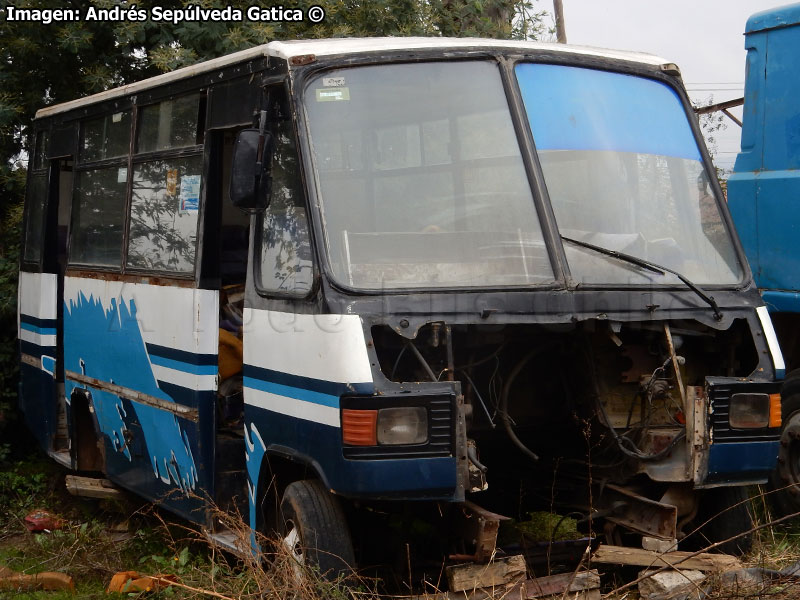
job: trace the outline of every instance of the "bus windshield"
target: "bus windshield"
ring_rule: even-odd
[[[524,63],[515,68],[550,199],[562,236],[630,255],[671,268],[697,284],[737,284],[744,274],[700,156],[698,146],[678,95],[666,84],[642,77],[578,67]],[[565,249],[574,281],[591,284],[680,284],[675,275],[653,273],[574,244],[566,244]]]
[[[467,61],[368,66],[328,71],[312,80],[306,90],[306,108],[326,232],[326,243],[333,276],[344,285],[365,289],[525,286],[553,283],[554,278],[497,64],[486,61]]]
[[[554,277],[498,67],[490,61],[460,61],[354,67],[328,71],[313,78],[306,89],[305,103],[325,232],[325,241],[333,276],[339,282],[362,290],[463,287],[489,288],[551,284]],[[679,96],[666,84],[642,77],[577,67],[520,62],[515,70],[560,235],[666,266],[698,284],[737,284],[744,275]],[[643,270],[573,243],[564,246],[573,280],[580,284],[621,285],[681,285],[676,275]]]

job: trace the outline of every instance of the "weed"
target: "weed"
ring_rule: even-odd
[[[298,566],[288,551],[277,541],[258,536],[257,540],[262,552],[256,555],[250,551],[250,530],[241,518],[218,512],[215,518],[236,535],[237,543],[245,552],[239,558],[209,544],[203,531],[190,524],[165,515],[149,504],[141,509],[127,505],[110,505],[100,501],[69,496],[62,490],[63,473],[59,467],[35,458],[0,467],[0,504],[3,518],[0,524],[0,564],[15,571],[28,574],[46,571],[64,572],[73,577],[78,598],[109,598],[104,591],[115,572],[135,570],[145,577],[160,574],[177,576],[178,583],[155,593],[148,593],[146,598],[210,598],[243,600],[296,598],[302,600],[373,598],[374,582],[352,578],[329,582],[311,569]],[[67,523],[63,529],[33,534],[25,530],[23,516],[33,508],[44,508],[63,517]],[[62,600],[76,597],[59,592],[30,592],[15,594],[0,591],[0,599],[11,597],[26,600]],[[143,594],[131,593],[121,597],[138,599]]]
[[[30,473],[24,469],[25,463],[18,463],[9,470],[0,472],[0,495],[4,500],[4,510],[16,511],[21,509],[32,508],[40,496],[47,488],[46,474],[42,472]]]

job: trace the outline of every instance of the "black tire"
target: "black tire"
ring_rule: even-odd
[[[289,551],[302,566],[317,569],[322,577],[330,582],[351,574],[355,566],[354,551],[350,534],[343,511],[338,501],[319,480],[301,480],[289,484],[285,490],[280,505],[281,516],[279,523],[281,538]]]
[[[750,551],[753,544],[753,521],[750,509],[749,495],[745,487],[720,487],[701,492],[697,517],[694,520],[695,526],[700,526],[705,523],[692,537],[694,541],[691,545],[697,549],[702,549],[714,543],[738,537],[711,550],[715,552],[740,556]]]
[[[782,398],[789,398],[794,395],[800,394],[800,369],[795,369],[787,374],[784,380],[781,391]]]
[[[775,517],[780,517],[800,512],[800,371],[796,370],[787,375],[781,390],[782,416],[782,429],[777,464],[770,477],[769,485],[770,491],[768,498]]]

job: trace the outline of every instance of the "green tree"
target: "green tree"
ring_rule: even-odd
[[[325,9],[326,16],[322,23],[298,22],[163,22],[122,20],[113,22],[83,20],[44,24],[0,19],[0,168],[8,170],[11,160],[27,150],[29,127],[36,110],[43,106],[62,102],[273,40],[352,36],[417,35],[477,36],[533,39],[543,31],[543,12],[534,10],[534,0],[299,0],[296,6],[305,10],[317,3]],[[99,9],[128,8],[129,4],[113,0],[0,0],[0,12],[8,6],[35,9],[80,9],[84,13],[90,5]],[[229,4],[244,11],[252,4],[249,0],[143,0],[135,3],[137,8],[149,10],[155,6],[177,9],[193,4],[208,8],[223,8]],[[15,199],[11,191],[4,188],[0,202],[3,207]]]
[[[717,178],[725,194],[727,195],[727,180],[731,172],[716,165],[716,158],[718,153],[717,136],[720,132],[727,129],[727,119],[721,111],[717,111],[699,115],[699,122],[704,139],[715,168]],[[699,107],[706,107],[714,104],[714,97],[713,94],[698,104]]]

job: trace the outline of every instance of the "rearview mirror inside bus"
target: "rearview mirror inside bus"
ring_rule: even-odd
[[[244,129],[238,133],[233,150],[232,169],[230,183],[230,198],[233,205],[242,210],[249,212],[254,212],[266,209],[269,204],[271,181],[270,174],[272,139],[269,133],[262,133],[257,129]]]

